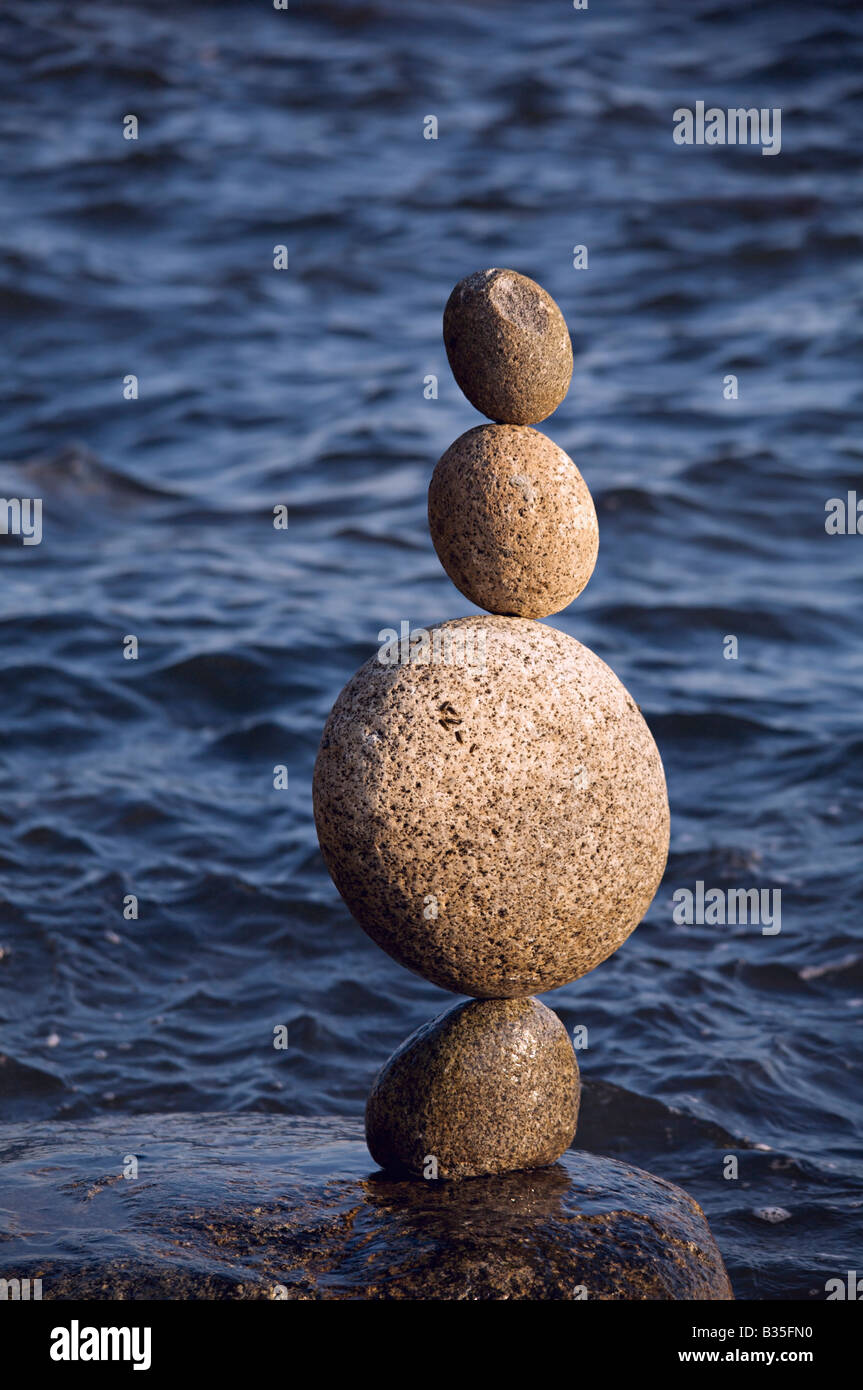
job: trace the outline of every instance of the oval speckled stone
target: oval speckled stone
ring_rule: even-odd
[[[436,552],[451,581],[472,603],[495,614],[542,618],[561,611],[584,589],[595,567],[599,541],[596,513],[588,487],[571,458],[542,433],[526,426],[482,425],[462,434],[440,458],[431,480],[428,497],[429,526]]]
[[[372,1157],[381,1167],[395,1176],[463,1178],[552,1164],[571,1144],[575,1134],[580,1093],[579,1072],[572,1045],[561,1019],[538,1000],[488,999],[462,1003],[420,1028],[392,1055],[375,1080],[366,1106],[366,1139]]]
[[[445,308],[443,323],[444,340],[450,367],[461,390],[475,408],[495,421],[513,424],[539,424],[557,408],[569,389],[573,365],[572,346],[564,317],[554,299],[536,282],[510,269],[491,268],[469,275],[455,286]]]
[[[668,850],[669,814],[664,774],[657,747],[632,697],[605,663],[575,639],[546,625],[522,618],[476,616],[442,624],[413,648],[410,663],[384,664],[377,653],[356,673],[337,699],[323,732],[313,779],[315,821],[323,857],[347,905],[373,940],[402,964],[443,988],[475,997],[521,997],[551,990],[587,973],[614,952],[641,920],[661,881]]]

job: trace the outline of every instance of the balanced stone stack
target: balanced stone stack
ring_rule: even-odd
[[[366,1111],[366,1137],[373,1159],[396,1176],[461,1178],[553,1163],[574,1140],[580,1092],[576,1057],[565,1027],[553,1012],[532,996],[577,979],[611,956],[641,920],[662,878],[669,842],[669,813],[662,761],[637,705],[608,666],[578,641],[540,622],[568,605],[586,586],[596,562],[599,529],[590,493],[575,463],[535,426],[556,409],[568,390],[573,364],[568,328],[556,303],[537,283],[510,270],[490,269],[459,282],[445,307],[444,338],[453,374],[468,400],[493,421],[462,434],[437,463],[429,490],[429,529],[440,561],[459,591],[490,615],[441,623],[428,644],[398,663],[372,657],[343,689],[325,726],[314,774],[315,818],[323,856],[341,895],[367,933],[398,961],[440,987],[472,997],[421,1028],[388,1061],[374,1083]]]

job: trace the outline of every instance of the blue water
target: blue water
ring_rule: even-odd
[[[424,496],[436,457],[478,418],[448,375],[439,322],[451,285],[480,266],[509,265],[542,281],[571,326],[577,364],[569,397],[543,428],[575,458],[597,501],[601,541],[597,570],[581,598],[554,622],[608,660],[644,709],[667,766],[673,841],[666,879],[642,928],[597,972],[546,997],[569,1026],[588,1025],[582,1142],[677,1180],[704,1204],[740,1296],[815,1298],[863,1257],[861,809],[863,805],[863,537],[826,535],[825,502],[863,486],[863,214],[863,15],[853,4],[597,3],[368,3],[216,4],[5,1],[0,16],[0,308],[3,322],[0,496],[44,499],[42,544],[0,537],[0,1105],[10,1120],[180,1109],[360,1114],[374,1072],[400,1040],[452,999],[391,962],[352,922],[320,862],[311,815],[310,772],[328,708],[385,627],[427,624],[473,611],[444,576],[427,535]],[[675,146],[671,113],[696,103],[782,108],[782,151]],[[782,888],[782,931],[673,923],[671,894],[700,880],[716,888]],[[139,140],[123,140],[123,116],[139,116]],[[588,246],[589,270],[572,269],[575,244]],[[290,1028],[287,1054],[271,1044],[278,1023]],[[425,115],[439,117],[438,141],[422,138]],[[277,504],[289,506],[289,530],[272,527]],[[128,373],[139,377],[139,400],[122,398]],[[738,376],[739,400],[722,398],[726,375]],[[278,244],[289,247],[289,270],[272,269]],[[288,791],[272,787],[277,764],[289,768]],[[726,1154],[739,1157],[738,1179],[722,1177]],[[122,916],[127,894],[139,897],[138,920]],[[138,637],[138,660],[123,659],[125,637]],[[738,660],[724,659],[725,636],[738,637]],[[438,399],[424,398],[426,375],[439,377]]]

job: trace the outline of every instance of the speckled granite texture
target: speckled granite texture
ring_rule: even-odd
[[[543,624],[520,618],[472,617],[441,625],[484,662],[381,664],[377,656],[366,663],[342,691],[325,726],[314,773],[314,814],[324,860],[349,908],[372,938],[400,962],[443,988],[478,997],[521,997],[550,990],[590,971],[617,949],[641,920],[660,882],[668,853],[669,817],[664,774],[658,750],[635,702],[608,666],[575,639]]]
[[[537,1000],[488,1000],[459,1004],[415,1032],[386,1063],[372,1087],[366,1110],[366,1137],[372,1158],[389,1172],[402,1176],[460,1178],[543,1165],[557,1160],[575,1136],[580,1091],[578,1065],[567,1031],[555,1013]]]
[[[445,308],[443,326],[444,340],[450,367],[461,390],[476,409],[494,421],[516,424],[535,424],[545,419],[560,405],[569,387],[573,365],[571,341],[563,315],[552,297],[536,282],[511,270],[494,268],[473,273],[455,285]]]
[[[452,582],[473,604],[496,614],[543,618],[562,610],[584,589],[595,567],[599,542],[597,518],[590,492],[573,460],[542,433],[527,426],[484,425],[460,435],[440,459],[432,476],[428,497],[429,527],[437,555]]]

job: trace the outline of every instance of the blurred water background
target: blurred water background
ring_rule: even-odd
[[[569,1026],[587,1025],[585,1118],[577,1142],[651,1169],[683,1185],[704,1204],[740,1297],[824,1298],[825,1280],[863,1266],[861,809],[863,805],[863,538],[825,534],[825,501],[862,487],[863,13],[854,4],[602,3],[420,3],[416,0],[265,4],[5,0],[0,15],[0,305],[3,325],[0,495],[44,499],[42,544],[0,537],[0,1110],[6,1120],[174,1110],[360,1114],[372,1076],[392,1048],[452,999],[390,961],[353,923],[322,866],[311,817],[310,777],[321,728],[338,691],[390,625],[424,625],[473,611],[440,570],[426,530],[426,486],[437,456],[478,418],[449,377],[440,334],[441,309],[455,280],[484,265],[511,266],[542,281],[570,323],[577,361],[569,398],[543,427],[576,460],[598,504],[601,556],[588,590],[553,622],[600,653],[640,702],[665,760],[673,813],[667,878],[638,933],[598,971],[546,998]],[[675,146],[671,113],[696,104],[782,108],[782,151]],[[782,931],[673,923],[671,894],[700,880],[714,888],[782,888]],[[289,768],[289,791],[273,789],[274,765]],[[278,1023],[289,1026],[288,1053],[272,1048]],[[289,270],[272,269],[276,244],[289,247]],[[589,270],[573,269],[573,246],[588,246]],[[138,895],[139,920],[123,920],[125,895]],[[139,116],[139,140],[122,138],[128,113]],[[726,1154],[739,1156],[738,1180],[722,1177]],[[289,506],[289,530],[272,527],[278,503]],[[739,377],[739,400],[723,399],[726,375]],[[125,636],[138,637],[139,660],[123,660]],[[128,373],[139,377],[139,400],[123,399]],[[422,138],[426,115],[438,116],[439,139]],[[738,660],[724,659],[725,636],[738,636]]]

